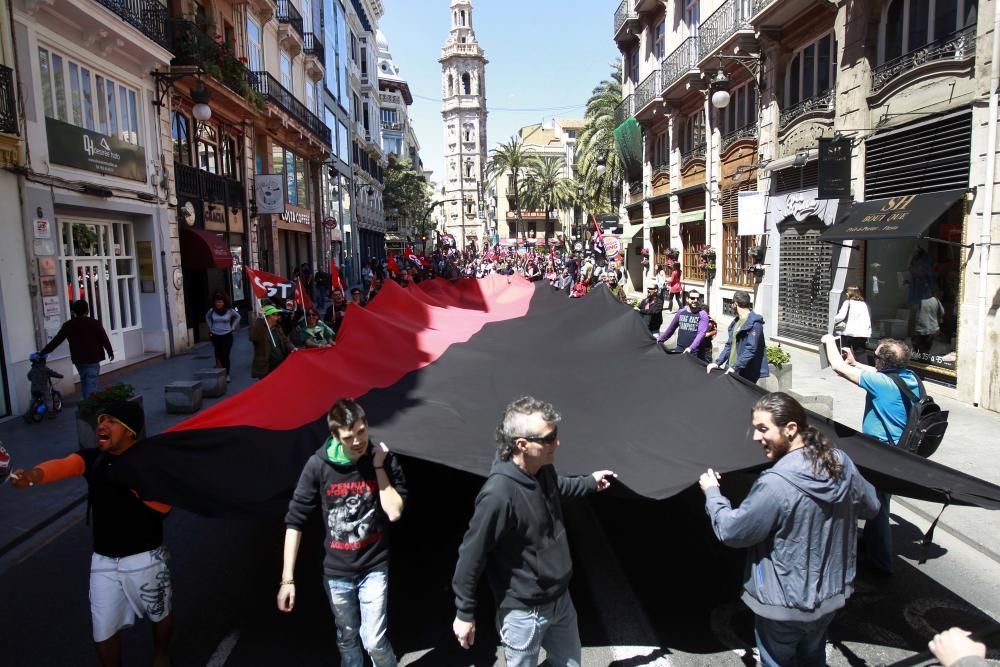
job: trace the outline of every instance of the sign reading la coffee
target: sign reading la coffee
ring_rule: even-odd
[[[58,164],[122,178],[145,182],[147,178],[144,148],[107,135],[81,128],[46,116],[46,127],[50,162]]]

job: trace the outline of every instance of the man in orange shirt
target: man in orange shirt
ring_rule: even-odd
[[[104,667],[122,667],[121,629],[134,625],[136,618],[148,616],[153,623],[154,652],[153,667],[166,667],[170,664],[168,646],[172,629],[170,573],[166,562],[168,556],[163,544],[163,520],[171,508],[165,504],[142,500],[134,490],[113,480],[111,474],[116,458],[135,445],[144,425],[142,407],[132,402],[115,402],[99,415],[96,432],[98,448],[81,450],[64,458],[46,461],[29,470],[17,469],[11,475],[11,483],[18,489],[80,476],[87,480],[94,542],[90,579],[90,594],[93,635],[99,660]]]

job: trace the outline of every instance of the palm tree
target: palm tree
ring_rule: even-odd
[[[515,135],[506,143],[502,143],[491,151],[486,167],[487,179],[494,183],[501,177],[508,173],[512,176],[511,186],[508,190],[508,197],[512,197],[515,211],[516,226],[515,233],[520,235],[522,219],[521,204],[523,184],[521,179],[532,161],[532,155],[524,149],[523,142]]]
[[[550,212],[554,209],[561,209],[571,205],[577,200],[576,183],[574,179],[564,176],[566,164],[564,158],[550,156],[533,158],[529,166],[529,172],[525,179],[523,198],[526,206],[531,209],[544,209],[546,216],[546,240],[549,236],[549,228]]]
[[[587,103],[585,117],[587,124],[580,134],[577,144],[577,165],[584,192],[584,201],[580,203],[596,213],[603,213],[610,210],[612,193],[617,192],[624,178],[624,167],[615,149],[614,130],[616,126],[614,115],[615,109],[622,101],[621,68],[619,64],[614,66],[610,78],[604,80],[596,87]],[[603,170],[597,167],[601,164],[605,166]]]

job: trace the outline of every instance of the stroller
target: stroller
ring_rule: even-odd
[[[31,367],[28,373],[28,378],[31,384],[32,401],[24,417],[25,422],[30,424],[40,422],[46,414],[53,420],[62,409],[63,401],[61,393],[55,389],[52,383],[52,378],[63,378],[63,375],[47,367],[46,362],[47,355],[36,352],[30,355]]]

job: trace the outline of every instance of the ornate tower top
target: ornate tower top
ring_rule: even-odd
[[[452,0],[450,7],[452,18],[449,36],[442,50],[441,61],[451,56],[473,57],[485,59],[485,52],[477,43],[473,25],[473,9],[471,0]]]

